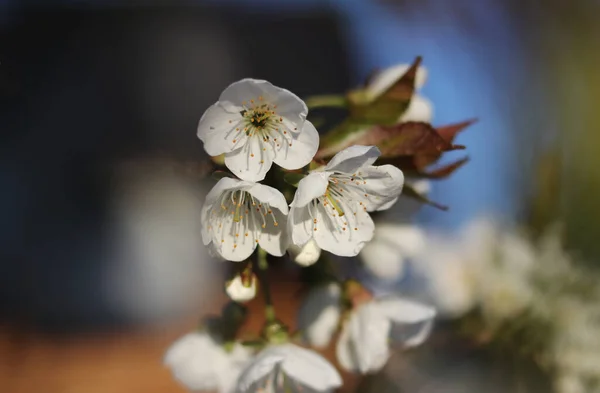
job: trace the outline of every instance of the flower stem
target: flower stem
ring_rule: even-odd
[[[312,96],[305,100],[306,104],[309,108],[326,107],[334,107],[345,108],[348,104],[345,96],[341,95],[320,95],[318,96]]]
[[[275,314],[275,310],[272,301],[268,277],[268,271],[267,252],[259,246],[257,249],[257,264],[259,271],[261,285],[263,290],[265,305],[265,317],[268,323],[275,322],[276,319]]]

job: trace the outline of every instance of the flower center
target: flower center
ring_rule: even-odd
[[[292,129],[297,132],[297,128],[276,113],[277,105],[266,102],[261,95],[256,99],[242,102],[243,109],[239,112],[242,117],[241,122],[235,129],[235,138],[231,141],[236,145],[241,142],[243,133],[248,137],[256,137],[259,141],[259,151],[248,146],[247,151],[250,158],[254,158],[256,154],[263,163],[264,161],[263,153],[270,147],[273,151],[277,152],[284,147],[288,148],[292,146],[293,142]],[[252,145],[247,142],[247,146]]]
[[[248,192],[241,190],[225,191],[219,200],[212,206],[207,226],[207,230],[212,233],[214,239],[220,239],[221,244],[231,242],[234,249],[238,247],[238,243],[242,242],[251,241],[259,242],[258,237],[261,231],[272,225],[276,228],[279,224],[275,215],[269,204],[258,201]]]
[[[309,212],[310,216],[313,221],[313,231],[317,231],[319,227],[317,215],[317,210],[321,208],[322,216],[329,217],[328,221],[333,223],[333,229],[343,232],[359,230],[356,217],[361,208],[365,213],[367,210],[367,204],[370,198],[377,198],[366,191],[365,187],[367,180],[363,178],[361,172],[350,175],[336,172],[329,177],[329,183],[325,192],[322,196],[315,199],[309,206]]]
[[[269,124],[274,122],[275,111],[271,110],[270,106],[267,104],[263,104],[259,107],[254,109],[248,110],[244,110],[239,113],[244,117],[246,126],[245,130],[246,134],[250,136],[253,130],[254,129],[258,131],[262,130],[268,126]]]

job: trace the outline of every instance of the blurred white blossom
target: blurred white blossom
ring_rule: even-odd
[[[297,320],[298,324],[298,328],[302,333],[305,340],[312,346],[319,348],[326,347],[329,343],[339,324],[342,311],[341,302],[342,291],[340,285],[336,283],[329,283],[312,289],[305,297],[299,311]]]
[[[381,223],[377,222],[375,228],[374,235],[372,241],[365,245],[360,254],[360,256],[367,270],[376,277],[382,279],[393,280],[401,278],[404,272],[404,266],[406,259],[411,258],[419,254],[425,246],[425,233],[421,228],[413,224],[405,224]]]
[[[438,307],[441,314],[451,317],[457,317],[479,306],[485,317],[491,320],[500,321],[516,316],[531,304],[534,294],[530,281],[536,255],[535,250],[526,238],[515,232],[504,228],[496,221],[489,217],[480,217],[466,224],[459,232],[457,236],[443,236],[439,234],[431,234],[423,253],[418,256],[415,265],[425,282],[426,291]]]
[[[556,393],[600,392],[600,291],[596,272],[578,264],[562,245],[560,227],[549,227],[535,242],[515,228],[503,226],[488,217],[480,217],[467,224],[457,236],[428,236],[428,246],[415,263],[419,274],[425,279],[427,292],[443,315],[454,317],[461,316],[477,306],[484,324],[482,328],[504,337],[503,346],[507,345],[507,337],[515,341],[509,345],[528,348],[533,344],[535,357],[552,376]],[[514,325],[522,334],[516,337],[509,335]]]
[[[421,344],[429,335],[436,312],[432,307],[396,297],[388,297],[386,298],[374,299],[363,304],[354,309],[343,323],[342,330],[336,348],[337,358],[342,368],[354,372],[365,374],[377,372],[385,365],[390,355],[390,342],[394,337],[392,328],[396,325],[406,329],[401,338],[401,342],[406,348]]]
[[[220,287],[213,278],[219,275],[219,265],[211,263],[211,259],[202,243],[198,241],[201,235],[201,226],[200,222],[201,206],[198,202],[204,192],[198,185],[197,180],[172,161],[160,159],[140,159],[124,163],[119,167],[113,183],[115,187],[111,208],[110,238],[111,246],[108,250],[111,262],[103,278],[106,297],[119,314],[139,322],[156,322],[178,317],[203,307],[202,300],[210,297],[210,292]]]
[[[325,358],[310,350],[288,343],[289,344],[272,345],[260,352],[256,357],[244,370],[239,378],[236,391],[240,393],[253,392],[262,392],[283,393],[295,391],[302,392],[314,392],[325,393],[332,392],[343,383],[338,372]]]
[[[164,358],[164,364],[171,369],[174,378],[190,391],[196,391],[217,390],[221,393],[236,393],[235,383],[243,367],[247,365],[251,358],[251,352],[236,342],[231,349],[227,350],[207,332],[194,332],[187,334],[175,341],[167,351]]]
[[[429,234],[426,249],[416,260],[415,269],[421,276],[425,277],[424,290],[432,301],[441,316],[452,318],[462,316],[478,304],[478,297],[479,291],[477,279],[477,270],[472,266],[470,261],[452,241],[446,238]]]

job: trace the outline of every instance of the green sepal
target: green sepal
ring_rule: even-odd
[[[259,349],[263,348],[266,344],[266,342],[262,339],[254,339],[252,340],[244,340],[240,342],[243,346],[248,347],[255,349]]]
[[[230,173],[226,171],[218,170],[217,170],[212,173],[211,177],[216,180],[220,180],[223,178],[227,177],[234,178],[234,176]]]
[[[305,175],[300,173],[296,173],[290,172],[284,175],[284,181],[288,184],[293,185],[291,186],[297,187],[299,182],[305,177]]]
[[[226,165],[225,164],[225,154],[220,154],[222,155],[215,156],[211,156],[211,160],[216,164],[222,166]]]

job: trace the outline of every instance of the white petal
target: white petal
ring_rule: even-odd
[[[268,347],[268,348],[259,353],[254,359],[242,372],[237,381],[237,390],[240,392],[245,392],[249,390],[254,383],[264,378],[279,364],[285,359],[285,354],[270,349],[274,347]]]
[[[341,386],[342,381],[339,374],[336,370],[329,362],[319,355],[311,351],[292,344],[282,344],[268,347],[260,353],[245,371],[243,372],[238,381],[238,390],[243,393],[249,391],[253,384],[265,377],[279,365],[284,373],[291,378],[302,385],[320,392],[327,391]]]
[[[219,393],[237,393],[236,387],[238,378],[244,368],[245,369],[252,359],[252,351],[246,347],[236,342],[233,348],[227,355],[228,357],[226,367],[221,367],[218,369],[219,389]]]
[[[286,199],[280,191],[272,187],[261,184],[255,183],[246,190],[252,195],[252,196],[258,200],[263,203],[269,204],[270,207],[277,209],[286,216],[288,213],[288,207]]]
[[[370,302],[361,306],[353,312],[348,320],[344,324],[336,349],[336,354],[341,367],[349,371],[358,372],[365,374],[379,371],[386,363],[390,355],[388,341],[391,325],[390,321],[383,315],[379,311],[375,305]]]
[[[285,374],[304,385],[319,392],[326,391],[339,387],[342,383],[341,377],[335,368],[324,358],[318,354],[310,350],[291,344],[284,344],[273,348],[286,356],[282,363],[282,368]]]
[[[408,257],[413,257],[425,250],[427,241],[425,231],[418,226],[413,224],[401,224],[378,222],[375,228],[375,235],[374,239],[371,243],[377,242],[395,246],[395,253],[399,253]]]
[[[392,297],[384,299],[377,299],[374,303],[380,312],[396,324],[415,325],[411,329],[395,330],[395,332],[402,336],[400,339],[405,346],[415,346],[421,344],[429,335],[431,331],[436,313],[435,309],[429,306],[396,297]]]
[[[424,97],[417,94],[414,94],[406,111],[402,115],[399,120],[401,122],[414,121],[431,123],[433,116],[433,105],[430,100],[429,100]]]
[[[368,211],[381,211],[390,208],[397,200],[402,190],[404,183],[404,176],[401,170],[392,165],[383,165],[381,166],[371,166],[363,168],[359,171],[360,179],[362,179],[362,183],[358,185],[354,184],[351,186],[356,189],[359,194],[364,192],[370,196],[365,202]]]
[[[285,144],[282,149],[278,151],[274,159],[276,164],[286,169],[292,170],[301,168],[309,164],[315,156],[319,146],[319,135],[313,124],[309,121],[305,121],[301,131],[291,143],[291,146]]]
[[[226,191],[237,189],[246,188],[252,184],[252,183],[242,181],[234,178],[228,177],[223,177],[217,182],[205,197],[205,205],[212,205],[220,198],[222,194]]]
[[[185,335],[172,344],[166,353],[163,361],[165,365],[171,369],[175,379],[187,388],[191,390],[211,390],[218,389],[219,385],[216,365],[221,363],[226,354],[222,348],[206,333],[190,333]]]
[[[208,204],[205,203],[202,208],[201,211],[201,234],[202,240],[204,245],[207,246],[211,243],[212,239],[212,235],[211,234],[208,230],[206,225],[205,224],[208,220],[209,213],[212,207],[212,205]]]
[[[304,207],[292,207],[289,214],[288,221],[288,231],[291,235],[291,243],[299,247],[303,247],[313,238],[313,221],[309,214],[309,210],[308,205]]]
[[[333,172],[333,171],[342,173],[351,174],[366,166],[372,165],[381,153],[376,146],[371,146],[353,145],[337,153],[326,166],[324,170]]]
[[[245,286],[240,275],[238,274],[230,281],[226,283],[225,289],[228,296],[233,300],[237,302],[247,302],[251,300],[256,296],[257,288],[257,280],[255,276],[251,277],[250,285]]]
[[[218,254],[226,260],[237,262],[247,260],[256,248],[256,242],[254,236],[256,231],[249,227],[246,220],[235,222],[232,214],[226,214],[220,230],[213,230],[213,237],[212,241]]]
[[[350,208],[342,201],[340,205],[346,214],[340,218],[335,210],[329,210],[320,203],[317,207],[317,220],[316,231],[313,230],[313,236],[319,247],[336,255],[343,256],[356,256],[361,251],[365,244],[373,238],[374,228],[374,224],[368,213],[359,208],[354,215]]]
[[[347,320],[345,321],[336,344],[336,354],[337,360],[341,368],[350,372],[358,372],[359,367],[357,359],[358,355],[351,334],[351,330]]]
[[[316,243],[313,238],[302,246],[298,246],[294,244],[292,244],[288,247],[288,251],[295,262],[304,267],[311,266],[319,260],[321,253],[321,249]]]
[[[378,299],[376,302],[378,310],[388,318],[397,323],[417,323],[432,319],[435,317],[436,313],[434,308],[412,301],[396,297],[390,297],[388,298]]]
[[[338,326],[341,314],[341,287],[336,283],[328,283],[330,284],[320,286],[311,290],[305,298],[299,310],[297,321],[299,330],[302,331],[304,339],[312,346],[319,348],[326,347],[329,343]]]
[[[303,207],[305,206],[314,199],[319,197],[326,193],[330,172],[322,172],[318,171],[309,173],[307,176],[300,180],[292,202],[289,206],[296,207]]]
[[[269,81],[247,78],[232,84],[223,91],[218,101],[225,101],[230,102],[236,105],[240,105],[244,102],[250,103],[252,99],[257,102],[261,96],[266,103],[277,105],[277,115],[287,118],[295,127],[300,128],[305,120],[308,110],[304,102],[296,95],[285,89],[274,86]]]
[[[287,250],[289,242],[288,240],[286,227],[287,225],[287,217],[277,210],[273,210],[274,217],[277,221],[277,226],[273,225],[271,218],[267,216],[266,220],[270,223],[266,227],[261,230],[259,240],[260,246],[270,254],[276,256],[283,256]]]
[[[260,151],[258,140],[256,137],[251,137],[248,145],[231,152],[230,152],[225,155],[225,164],[232,173],[244,180],[254,182],[263,180],[272,165],[272,152],[269,148],[262,155],[256,154],[252,158],[251,151]]]
[[[367,91],[370,97],[374,99],[384,92],[403,76],[409,68],[411,64],[399,64],[381,71],[374,76],[367,87]],[[427,79],[427,70],[423,67],[418,67],[415,83],[415,88],[420,89],[425,83]]]
[[[405,257],[401,254],[399,254],[394,244],[389,244],[385,242],[379,242],[376,237],[364,247],[360,253],[360,256],[365,266],[370,273],[379,278],[389,280],[393,280],[400,279],[403,275],[404,269]],[[375,230],[377,231],[377,225]]]
[[[229,152],[238,147],[243,145],[247,137],[244,132],[236,131],[243,119],[239,112],[229,112],[219,103],[215,103],[205,111],[199,122],[197,133],[198,137],[204,142],[204,147],[207,153],[212,156],[216,156],[220,154]]]

